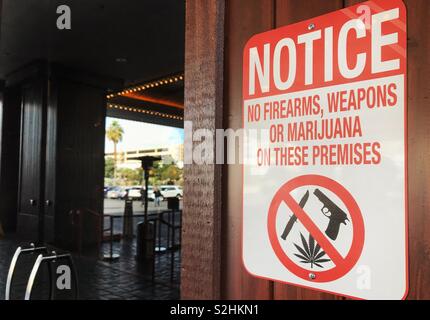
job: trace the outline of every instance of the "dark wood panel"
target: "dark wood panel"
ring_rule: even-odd
[[[353,6],[354,5],[364,2],[368,1],[366,0],[345,0],[344,3],[345,7]]]
[[[291,24],[305,20],[325,14],[343,8],[343,0],[308,0],[304,1],[288,0],[276,0],[276,23],[278,27]]]
[[[23,213],[38,215],[38,209],[36,205],[31,205],[30,200],[36,201],[35,203],[40,201],[39,196],[40,169],[41,157],[42,130],[43,108],[43,93],[41,83],[35,83],[30,85],[26,85],[22,91],[22,118],[21,145],[20,202],[19,211]]]
[[[53,243],[55,238],[55,209],[56,179],[55,180],[56,172],[56,156],[57,114],[57,100],[58,88],[55,82],[51,81],[49,83],[49,95],[47,109],[46,144],[45,167],[45,184],[44,211],[44,231],[45,241],[49,243]]]
[[[274,0],[235,0],[226,2],[226,32],[225,55],[225,90],[224,101],[225,105],[224,118],[224,128],[242,129],[242,65],[243,49],[247,41],[255,34],[269,30],[274,27]],[[223,177],[224,175],[223,195],[222,254],[222,297],[226,299],[271,299],[273,291],[273,282],[261,280],[249,275],[243,266],[241,242],[242,236],[242,168],[240,164],[224,166]],[[235,154],[239,154],[237,149]]]
[[[65,247],[76,247],[77,234],[69,214],[71,210],[88,209],[99,213],[103,212],[104,155],[104,144],[106,99],[104,90],[77,83],[66,81],[58,81],[55,86],[57,88],[56,111],[52,110],[52,115],[56,120],[56,127],[47,129],[56,132],[54,144],[55,148],[55,194],[53,195],[55,211],[55,243]],[[82,230],[83,240],[83,245],[94,245],[97,241],[101,225],[97,225],[97,219],[89,219]]]
[[[291,24],[325,14],[342,8],[343,4],[343,0],[325,0],[327,1],[315,0],[300,1],[292,0],[276,0],[276,21],[277,27]],[[308,300],[331,299],[337,298],[335,296],[312,290],[304,289],[293,286],[275,283],[274,288],[274,299],[285,300]]]
[[[186,165],[184,169],[184,195],[184,208],[182,226],[182,254],[181,295],[182,299],[216,299],[220,297],[220,249],[221,235],[220,231],[221,219],[221,168],[212,164],[203,165]],[[222,127],[223,101],[223,77],[224,15],[224,0],[216,0],[198,1],[188,0],[186,4],[186,39],[185,70],[185,121],[192,121],[193,130],[202,128],[212,130]],[[191,154],[187,144],[185,154]]]
[[[32,81],[24,85],[22,89],[21,126],[20,161],[18,216],[18,232],[22,237],[36,241],[43,241],[43,231],[39,228],[43,227],[43,192],[40,185],[43,185],[42,176],[44,172],[44,161],[42,161],[42,155],[45,149],[44,142],[44,118],[46,99],[46,89],[45,82],[41,79]]]
[[[46,241],[64,248],[75,248],[77,243],[76,225],[72,225],[71,211],[89,209],[102,215],[103,209],[104,158],[104,147],[106,104],[106,90],[89,84],[84,84],[88,77],[83,76],[80,83],[76,77],[71,78],[57,70],[50,73],[50,81],[44,71],[48,70],[45,64],[40,64],[30,74],[35,77],[12,77],[17,80],[21,79],[22,90],[16,95],[19,102],[18,109],[21,113],[20,148],[20,169],[18,195],[18,232],[24,239]],[[101,219],[92,218],[84,221],[82,245],[93,245],[99,242],[101,234]],[[34,200],[33,205],[29,201]]]
[[[409,299],[430,299],[430,236],[430,168],[429,164],[430,152],[430,110],[429,106],[430,88],[430,38],[428,23],[430,19],[430,3],[426,0],[405,0],[408,16],[408,118],[408,172],[409,194],[409,230],[410,282]]]
[[[1,35],[1,26],[2,24],[1,25],[2,13],[3,4],[2,1],[4,0],[0,0],[0,35]],[[1,36],[0,36],[0,40],[1,40]]]
[[[0,220],[6,232],[15,232],[17,220],[17,198],[19,170],[19,157],[21,101],[21,91],[19,87],[14,87],[4,89],[3,103],[1,107],[1,147],[0,154],[1,158],[0,163],[0,193],[1,197],[0,206]]]

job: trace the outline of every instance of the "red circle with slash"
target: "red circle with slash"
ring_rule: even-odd
[[[282,186],[275,195],[270,206],[268,216],[268,232],[271,244],[275,253],[284,266],[295,275],[311,282],[329,282],[340,278],[349,272],[357,262],[361,254],[364,244],[364,223],[360,209],[351,194],[339,183],[327,177],[318,175],[305,175],[293,179]],[[330,241],[314,223],[304,210],[299,205],[289,193],[297,188],[311,185],[318,186],[328,189],[339,197],[345,205],[350,215],[353,228],[353,235],[351,247],[347,255],[343,257]],[[278,237],[276,229],[276,219],[281,202],[285,202],[303,225],[330,258],[335,265],[333,268],[323,271],[315,271],[302,268],[290,259],[283,250]],[[314,279],[310,279],[311,272],[315,276]]]

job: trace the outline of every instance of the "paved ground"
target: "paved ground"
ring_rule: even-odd
[[[158,254],[155,260],[156,275],[153,282],[151,278],[151,266],[145,266],[138,263],[134,260],[134,254],[135,248],[126,243],[115,244],[115,250],[121,254],[120,260],[111,263],[91,258],[85,258],[74,255],[79,281],[79,299],[95,300],[164,300],[179,299],[179,250],[174,253],[175,264],[173,281],[171,281],[170,266],[171,253]],[[0,300],[4,299],[6,279],[10,260],[19,242],[12,239],[2,239],[0,243]],[[36,256],[26,257],[19,263],[13,284],[12,299],[23,299],[28,276]],[[48,283],[47,270],[43,269],[34,287],[35,291],[31,298],[43,300],[48,296]],[[64,293],[56,290],[57,299],[69,299],[73,297],[73,292]]]
[[[120,255],[119,259],[113,262],[108,262],[101,259],[104,254],[110,254],[110,243],[103,243],[99,257],[81,257],[75,254],[73,255],[77,270],[79,282],[79,299],[97,300],[126,299],[158,300],[179,299],[180,257],[180,250],[170,250],[156,255],[154,279],[152,279],[152,264],[146,264],[138,263],[135,258],[136,252],[136,237],[131,240],[124,240],[113,242],[113,252]],[[0,240],[0,299],[4,299],[6,278],[11,258],[17,246],[23,244],[13,237],[9,236],[5,239]],[[26,256],[20,264],[13,285],[14,290],[11,298],[22,299],[29,274],[36,256]],[[123,201],[109,200],[106,208],[117,217],[114,223],[114,233],[122,233],[122,221]],[[33,297],[37,299],[46,299],[47,295],[48,281],[47,271],[43,270],[37,280]],[[167,246],[167,227],[161,227],[161,246]],[[71,294],[63,294],[57,291],[57,299],[70,299]],[[136,235],[136,226],[143,218],[134,219],[134,231]],[[160,210],[151,211],[151,218],[157,217]],[[133,206],[137,208],[135,212],[139,213],[141,204],[136,202]],[[179,213],[175,217],[176,224],[179,224]]]

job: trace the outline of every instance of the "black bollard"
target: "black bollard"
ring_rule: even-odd
[[[155,227],[155,221],[144,221],[137,224],[137,239],[136,256],[136,260],[140,262],[145,262],[150,261],[154,259],[155,247],[156,236]]]
[[[124,214],[123,223],[123,238],[129,240],[133,238],[133,201],[126,197],[125,200]]]

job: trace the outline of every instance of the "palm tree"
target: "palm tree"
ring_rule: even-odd
[[[114,146],[114,171],[113,175],[115,179],[116,176],[117,154],[117,144],[122,141],[124,131],[120,124],[116,120],[111,123],[111,124],[107,130],[106,134],[108,139],[113,142]]]

